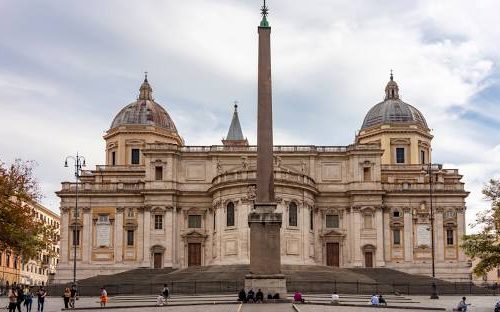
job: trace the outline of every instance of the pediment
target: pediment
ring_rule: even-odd
[[[319,236],[323,237],[344,237],[345,235],[346,234],[342,231],[337,229],[333,229],[325,231]]]

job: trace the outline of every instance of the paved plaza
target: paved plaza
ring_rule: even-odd
[[[229,301],[230,296],[222,295],[216,295],[212,296],[184,296],[174,297],[171,303],[177,306],[154,307],[154,302],[151,297],[146,297],[142,300],[135,298],[141,298],[138,296],[130,299],[133,300],[120,300],[120,297],[112,297],[107,307],[115,307],[110,311],[145,312],[162,311],[167,312],[171,311],[182,312],[192,311],[209,312],[239,312],[276,311],[276,312],[287,311],[293,312],[294,310],[291,303],[271,304],[240,304],[228,302],[228,304],[213,304],[224,300]],[[368,306],[368,300],[360,296],[361,301],[355,303],[359,306],[338,306],[307,304],[302,304],[296,305],[298,312],[318,312],[369,311],[373,312],[378,311],[394,312],[401,311],[417,311],[410,308],[413,307],[423,307],[444,308],[449,312],[458,302],[461,296],[441,296],[439,300],[431,300],[426,296],[411,296],[405,297],[405,301],[399,302],[388,300],[389,306],[402,306],[406,308],[402,309],[392,308],[374,308]],[[469,312],[480,312],[493,311],[494,304],[500,297],[494,296],[471,296],[467,299],[472,305]],[[84,297],[77,301],[77,308],[87,308],[83,311],[102,311],[99,306],[98,297]],[[59,312],[64,307],[62,298],[58,297],[48,297],[44,311],[47,312]],[[328,295],[319,295],[309,296],[305,295],[306,300],[311,297],[311,301],[320,303],[327,302]],[[0,300],[0,311],[7,306],[7,298],[3,297]],[[37,312],[36,300],[31,311]],[[196,305],[179,306],[176,304],[188,304],[195,303]],[[363,306],[366,301],[366,307]],[[96,309],[88,309],[94,307]]]

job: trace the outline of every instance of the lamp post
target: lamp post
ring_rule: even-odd
[[[434,223],[433,195],[433,189],[434,177],[433,175],[435,171],[440,172],[442,168],[442,164],[435,164],[430,163],[422,165],[423,172],[429,176],[429,186],[430,208],[431,234],[431,250],[432,272],[432,291],[430,299],[440,299],[437,293],[437,289],[435,281],[435,258]]]
[[[76,156],[67,156],[64,163],[64,167],[68,167],[68,160],[72,160],[74,163],[74,172],[76,183],[75,182],[76,188],[75,192],[76,196],[75,203],[75,209],[73,227],[73,234],[72,236],[74,252],[73,257],[73,285],[76,285],[76,269],[77,247],[77,242],[79,242],[79,237],[75,237],[78,229],[77,221],[78,215],[78,185],[81,172],[82,168],[86,166],[85,158],[77,153]]]

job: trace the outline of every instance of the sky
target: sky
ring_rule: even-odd
[[[61,182],[74,179],[72,170],[63,166],[65,157],[79,152],[85,156],[89,169],[104,162],[104,136],[117,112],[136,98],[146,70],[156,101],[166,108],[187,145],[215,145],[227,134],[235,99],[239,102],[239,115],[243,131],[251,144],[256,144],[257,30],[260,0],[194,0],[184,1],[162,0],[56,1],[0,0],[0,160],[9,163],[18,158],[37,161],[36,175],[44,195],[42,203],[58,212],[59,202],[55,194]],[[489,178],[500,178],[500,60],[498,16],[500,5],[499,1],[417,0],[311,0],[307,1],[269,0],[270,13],[268,19],[272,28],[273,99],[275,144],[351,145],[367,111],[382,99],[391,68],[399,85],[402,100],[418,108],[424,115],[433,135],[433,161],[460,170],[467,191],[471,192],[467,200],[467,223],[474,222],[476,212],[489,208],[480,191]]]

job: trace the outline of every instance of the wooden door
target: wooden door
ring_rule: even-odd
[[[365,267],[370,268],[374,267],[373,266],[373,253],[371,252],[365,252]]]
[[[340,253],[339,243],[327,243],[326,246],[326,258],[327,266],[338,267],[339,267]]]
[[[189,243],[188,246],[188,266],[201,266],[201,243]]]
[[[162,254],[160,253],[154,253],[154,268],[157,269],[162,268]]]

